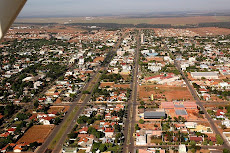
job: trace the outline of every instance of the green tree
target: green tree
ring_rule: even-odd
[[[223,145],[224,142],[220,135],[216,135],[216,138],[217,144]]]
[[[54,123],[56,125],[58,125],[61,121],[60,117],[56,117]]]
[[[225,148],[224,150],[223,148],[223,153],[230,153],[230,150],[229,150]]]
[[[142,119],[140,119],[139,122],[140,124],[144,124],[144,120]]]
[[[107,150],[107,148],[105,144],[101,144],[99,148],[100,151],[103,152]]]
[[[40,103],[36,100],[34,103],[34,108],[38,108],[39,104]]]

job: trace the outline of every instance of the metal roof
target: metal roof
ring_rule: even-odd
[[[184,109],[177,109],[175,110],[176,114],[177,115],[188,115],[186,110]]]
[[[147,117],[153,117],[151,116],[158,117],[162,117],[166,116],[166,114],[163,110],[163,112],[151,111],[146,111],[148,112],[144,112],[144,116]]]
[[[184,108],[184,105],[182,104],[175,104],[174,107],[177,108]]]
[[[191,72],[191,75],[196,76],[218,76],[217,73],[219,72]]]

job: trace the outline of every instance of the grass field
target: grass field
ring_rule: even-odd
[[[149,24],[168,24],[177,25],[194,24],[212,22],[230,22],[230,16],[196,16],[194,17],[169,17],[149,18],[139,18],[119,17],[97,17],[93,18],[77,17],[56,18],[19,18],[15,21],[17,22],[34,23],[62,23],[60,24],[69,23],[108,23],[127,24],[140,24],[144,23]]]

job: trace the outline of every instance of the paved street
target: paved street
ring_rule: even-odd
[[[125,137],[125,141],[123,151],[124,153],[127,152],[134,152],[134,139],[133,134],[135,131],[135,127],[136,119],[135,121],[136,111],[137,95],[138,75],[138,68],[139,54],[140,42],[139,40],[140,38],[138,33],[137,40],[137,46],[135,59],[134,63],[135,67],[133,73],[133,81],[131,85],[132,92],[131,97],[131,99],[128,104],[128,114],[127,121],[125,125],[125,131],[124,133]]]
[[[69,132],[72,130],[76,123],[76,121],[81,113],[84,109],[91,97],[92,92],[94,88],[92,88],[91,89],[90,94],[87,95],[83,102],[79,104],[80,99],[82,98],[83,94],[81,93],[75,101],[76,102],[71,103],[71,106],[68,112],[65,116],[62,122],[57,126],[54,129],[43,144],[40,147],[37,151],[39,153],[45,153],[48,148],[48,147],[57,134],[68,118],[68,117],[74,110],[77,105],[79,108],[76,113],[74,117],[70,122],[68,126],[65,131],[61,137],[61,138],[52,152],[54,153],[61,152],[62,147]],[[107,64],[102,67],[102,68],[97,70],[96,72],[92,77],[92,78],[89,83],[88,82],[82,90],[83,91],[84,91],[90,86],[93,84],[93,87],[96,85],[99,80],[99,77],[95,82],[95,77],[96,77],[100,70],[106,70],[108,66],[108,62]],[[118,48],[125,35],[123,35],[123,36],[117,43],[113,50],[113,51],[110,52],[108,58],[109,56],[108,61],[112,61],[111,60],[115,54],[115,52]]]
[[[205,104],[201,102],[195,90],[191,85],[189,82],[188,78],[186,77],[184,73],[181,69],[180,66],[176,60],[175,59],[174,63],[176,67],[180,72],[186,84],[190,91],[190,92],[196,101],[197,105],[202,109],[200,110],[203,110],[205,117],[208,121],[209,122],[212,129],[215,133],[216,134],[220,135],[224,141],[224,148],[230,148],[230,146],[228,142],[219,131],[214,123],[213,119],[210,117],[205,108],[203,104]]]

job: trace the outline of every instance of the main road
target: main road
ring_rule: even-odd
[[[120,45],[123,39],[126,35],[126,32],[119,40],[113,49],[113,51],[110,51],[107,57],[108,58],[104,60],[108,62],[106,64],[102,66],[102,68],[97,70],[95,74],[93,75],[91,80],[85,86],[82,90],[83,91],[88,89],[88,87],[92,86],[92,88],[90,90],[90,94],[87,95],[84,99],[82,103],[80,103],[81,98],[82,100],[83,93],[79,94],[79,96],[76,100],[76,101],[72,103],[70,108],[64,118],[62,122],[54,128],[50,135],[47,138],[44,143],[40,146],[36,152],[41,153],[43,153],[47,151],[49,146],[66,122],[71,113],[75,113],[74,117],[73,118],[69,123],[67,127],[56,144],[53,150],[52,151],[53,153],[57,153],[61,152],[62,147],[65,141],[68,134],[74,127],[79,116],[82,112],[90,99],[95,85],[99,82],[99,78],[101,77],[96,78],[100,72],[98,71],[105,70],[106,70],[110,61],[111,61]],[[78,107],[78,109],[77,110],[74,108]]]
[[[137,42],[137,46],[135,54],[134,66],[133,73],[133,81],[131,85],[132,92],[131,94],[131,98],[128,103],[128,115],[127,120],[125,123],[124,136],[125,134],[125,141],[123,147],[123,151],[124,153],[129,152],[134,152],[134,140],[133,133],[135,133],[136,114],[137,97],[138,81],[138,70],[139,56],[140,40],[139,33],[138,31],[136,40]]]

